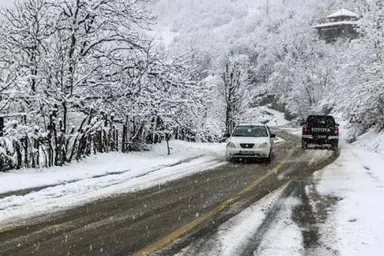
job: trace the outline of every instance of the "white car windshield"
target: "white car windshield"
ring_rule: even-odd
[[[263,126],[239,126],[233,131],[232,136],[233,137],[268,137],[268,133],[265,127]]]

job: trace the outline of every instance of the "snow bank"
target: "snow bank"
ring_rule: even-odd
[[[224,164],[225,144],[214,144],[190,143],[179,141],[171,141],[172,155],[168,156],[165,144],[155,145],[153,151],[127,154],[114,153],[97,155],[83,161],[62,168],[56,167],[37,171],[31,169],[10,173],[0,174],[0,222],[3,228],[7,225],[49,212],[56,212],[115,194],[141,190],[210,169]],[[19,190],[35,188],[24,192]]]
[[[384,241],[384,174],[383,170],[384,162],[384,157],[378,154],[358,147],[357,145],[362,144],[368,148],[372,145],[366,145],[363,139],[354,145],[344,145],[340,158],[333,164],[323,170],[316,173],[315,176],[318,182],[318,189],[321,194],[339,198],[339,200],[331,211],[331,214],[327,221],[322,227],[322,232],[327,244],[328,244],[341,255],[351,256],[356,255],[381,255],[384,248],[383,239]]]
[[[12,191],[20,190],[57,184],[62,184],[78,180],[90,178],[98,176],[126,172],[133,170],[145,170],[161,166],[171,165],[185,160],[205,155],[220,159],[224,159],[225,151],[225,144],[219,144],[191,143],[180,141],[170,141],[171,151],[171,155],[167,156],[167,149],[165,143],[154,145],[151,151],[147,152],[139,152],[126,154],[113,152],[113,153],[100,154],[94,155],[77,163],[73,163],[67,166],[38,169],[26,169],[16,170],[9,173],[0,173],[0,194]]]
[[[361,136],[354,144],[367,150],[373,152],[380,154],[384,156],[384,132],[379,133],[372,131],[369,132]]]
[[[244,113],[240,122],[243,123],[261,123],[265,124],[269,126],[281,126],[285,125],[289,123],[285,118],[283,113],[269,108],[264,106],[260,106],[262,107],[252,108],[248,110]]]
[[[282,128],[280,129],[296,136],[301,136],[302,132],[302,131],[301,127],[297,127],[299,128]]]

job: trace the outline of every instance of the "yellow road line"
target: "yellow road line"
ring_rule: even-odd
[[[247,194],[274,174],[281,168],[286,161],[293,153],[291,150],[286,157],[280,162],[270,171],[267,174],[256,180],[251,184],[239,192],[234,195],[230,198],[209,212],[203,215],[166,236],[162,238],[150,245],[140,250],[133,254],[133,255],[137,256],[148,255],[152,254],[170,244],[174,241],[182,237],[187,233],[192,231],[198,226],[212,218],[216,215],[236,202],[243,196]]]

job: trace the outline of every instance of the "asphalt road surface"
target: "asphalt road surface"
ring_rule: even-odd
[[[0,255],[148,255],[152,254],[165,255],[172,255],[199,239],[208,236],[215,231],[217,227],[269,193],[289,182],[298,188],[301,184],[291,181],[298,181],[310,176],[313,172],[326,166],[337,158],[339,152],[327,150],[302,150],[298,139],[293,136],[279,131],[279,136],[287,140],[277,145],[274,160],[270,164],[249,162],[229,163],[218,168],[164,184],[141,192],[121,195],[93,202],[86,205],[57,214],[51,214],[23,223],[19,223],[10,229],[1,231],[0,236]],[[256,237],[256,242],[250,247],[245,249],[250,252],[255,250],[254,245],[258,243]]]

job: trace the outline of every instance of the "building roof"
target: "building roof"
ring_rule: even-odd
[[[340,17],[350,17],[359,18],[359,15],[353,12],[346,9],[342,9],[326,17],[329,19]]]
[[[337,22],[333,22],[325,23],[314,26],[314,28],[320,29],[323,28],[338,26],[343,25],[357,25],[358,23],[358,21],[341,21]]]

